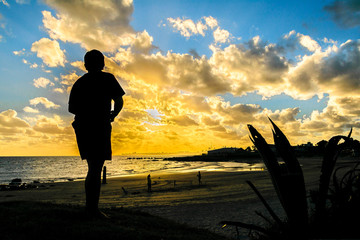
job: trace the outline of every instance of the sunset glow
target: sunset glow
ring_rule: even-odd
[[[292,144],[315,143],[339,134],[345,134],[354,126],[353,138],[360,139],[360,77],[359,2],[354,0],[344,1],[184,1],[89,0],[73,1],[49,0],[38,1],[24,0],[0,0],[0,156],[37,155],[78,155],[74,132],[71,125],[74,116],[67,111],[70,88],[77,79],[84,74],[83,57],[87,50],[98,49],[106,56],[106,71],[113,73],[125,91],[123,110],[112,125],[113,154],[203,152],[210,148],[251,146],[246,125],[251,123],[271,142],[270,124],[267,117],[273,119],[289,138]]]

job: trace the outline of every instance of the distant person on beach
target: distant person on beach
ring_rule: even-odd
[[[69,112],[75,115],[74,121],[72,125],[75,131],[78,146],[81,158],[87,160],[88,166],[88,171],[85,182],[86,202],[86,208],[89,214],[93,216],[105,216],[99,211],[98,206],[100,194],[101,178],[101,171],[105,160],[112,160],[111,139],[111,123],[121,110],[123,106],[123,99],[122,97],[125,93],[121,86],[113,75],[102,71],[105,65],[104,56],[99,50],[91,50],[85,54],[84,58],[85,66],[88,72],[78,79],[74,84],[70,92],[69,105]],[[111,104],[114,100],[114,109],[111,111]]]
[[[148,193],[149,192],[150,194],[151,190],[151,178],[150,173],[147,177]]]
[[[200,186],[202,183],[201,179],[202,177],[200,171],[198,171],[197,178],[198,176],[198,182]]]

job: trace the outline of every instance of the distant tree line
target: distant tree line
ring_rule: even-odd
[[[309,142],[305,144],[301,144],[294,146],[293,147],[296,156],[303,157],[310,157],[323,156],[325,152],[325,149],[328,143],[329,142],[325,140],[321,140],[314,145],[313,143]],[[353,140],[351,146],[348,146],[342,151],[341,155],[346,156],[354,156],[356,157],[360,156],[360,141],[357,140]],[[256,153],[258,152],[255,146],[249,146],[244,149],[245,148],[240,148],[236,151],[241,152]],[[268,144],[273,150],[276,154],[276,150],[275,145]],[[345,143],[341,143],[340,146],[344,144]]]

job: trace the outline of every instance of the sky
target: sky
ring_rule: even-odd
[[[114,155],[140,153],[194,153],[222,147],[243,147],[252,146],[246,124],[251,124],[272,144],[272,137],[268,116],[281,128],[293,145],[330,139],[333,135],[346,135],[353,126],[353,137],[359,139],[360,133],[360,41],[358,37],[360,28],[360,1],[352,0],[286,1],[278,0],[264,1],[242,0],[212,1],[112,0],[82,0],[72,1],[50,0],[0,0],[0,156],[78,155],[74,132],[71,126],[74,116],[67,111],[70,88],[74,82],[86,72],[83,63],[83,57],[87,50],[97,49],[105,53],[105,71],[112,72],[125,91],[124,108],[112,125],[112,146]]]

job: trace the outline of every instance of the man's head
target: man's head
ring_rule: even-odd
[[[85,54],[84,58],[85,64],[85,68],[89,71],[101,71],[104,67],[105,66],[104,59],[104,55],[99,51],[94,49],[94,50],[89,51]]]

